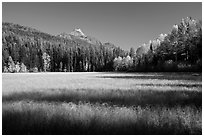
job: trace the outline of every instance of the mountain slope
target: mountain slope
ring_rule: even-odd
[[[124,51],[118,47],[113,46],[115,45],[108,46],[108,44],[103,44],[98,40],[94,38],[85,35],[80,29],[76,29],[69,34],[63,33],[61,35],[55,36],[40,31],[32,28],[16,24],[3,22],[2,25],[2,70],[5,72],[19,72],[21,67],[15,68],[20,64],[25,67],[30,71],[53,71],[51,72],[68,71],[70,72],[75,71],[109,71],[113,69],[113,59],[118,56]]]

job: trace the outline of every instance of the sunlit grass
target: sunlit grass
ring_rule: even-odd
[[[92,73],[47,73],[49,74],[43,73],[35,73],[19,74],[17,73],[13,75],[11,74],[3,74],[2,77],[3,78],[2,85],[3,94],[8,94],[12,92],[20,92],[24,91],[27,92],[35,90],[39,91],[43,89],[67,89],[71,90],[80,89],[95,89],[95,90],[103,88],[104,89],[119,89],[123,90],[134,89],[147,90],[152,89],[162,91],[168,90],[177,91],[183,90],[194,91],[201,91],[201,86],[196,87],[192,87],[174,86],[177,85],[202,85],[202,76],[194,76],[190,73],[185,75],[182,73],[175,74],[163,73],[105,73],[98,73],[94,72]],[[153,86],[146,86],[143,84],[153,84]],[[170,77],[176,77],[174,78],[168,79]],[[162,80],[161,78],[162,75]]]

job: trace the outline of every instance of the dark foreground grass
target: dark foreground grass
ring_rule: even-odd
[[[99,104],[83,103],[76,104],[72,103],[52,102],[32,102],[19,101],[15,102],[3,102],[2,115],[3,124],[2,127],[3,134],[48,134],[108,134],[174,134],[202,134],[201,109],[196,108],[192,106],[182,107],[179,106],[172,108],[158,106],[136,107],[126,107],[108,106]]]

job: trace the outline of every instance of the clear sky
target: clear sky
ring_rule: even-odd
[[[87,35],[92,36],[104,42],[110,42],[125,49],[129,49],[130,47],[134,47],[135,49],[144,43],[146,43],[153,39],[158,37],[159,34],[164,33],[169,33],[173,25],[180,23],[181,19],[190,16],[195,19],[202,19],[202,3],[192,3],[194,2],[186,3],[148,3],[140,3],[136,2],[130,3],[63,3],[22,3],[7,3],[3,2],[2,5],[2,22],[10,22],[31,27],[50,34],[55,35],[59,34],[63,32],[70,33],[75,28],[79,27]]]

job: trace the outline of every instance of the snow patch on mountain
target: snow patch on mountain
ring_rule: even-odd
[[[69,34],[71,35],[79,37],[86,37],[86,36],[82,31],[80,28],[76,28]]]

